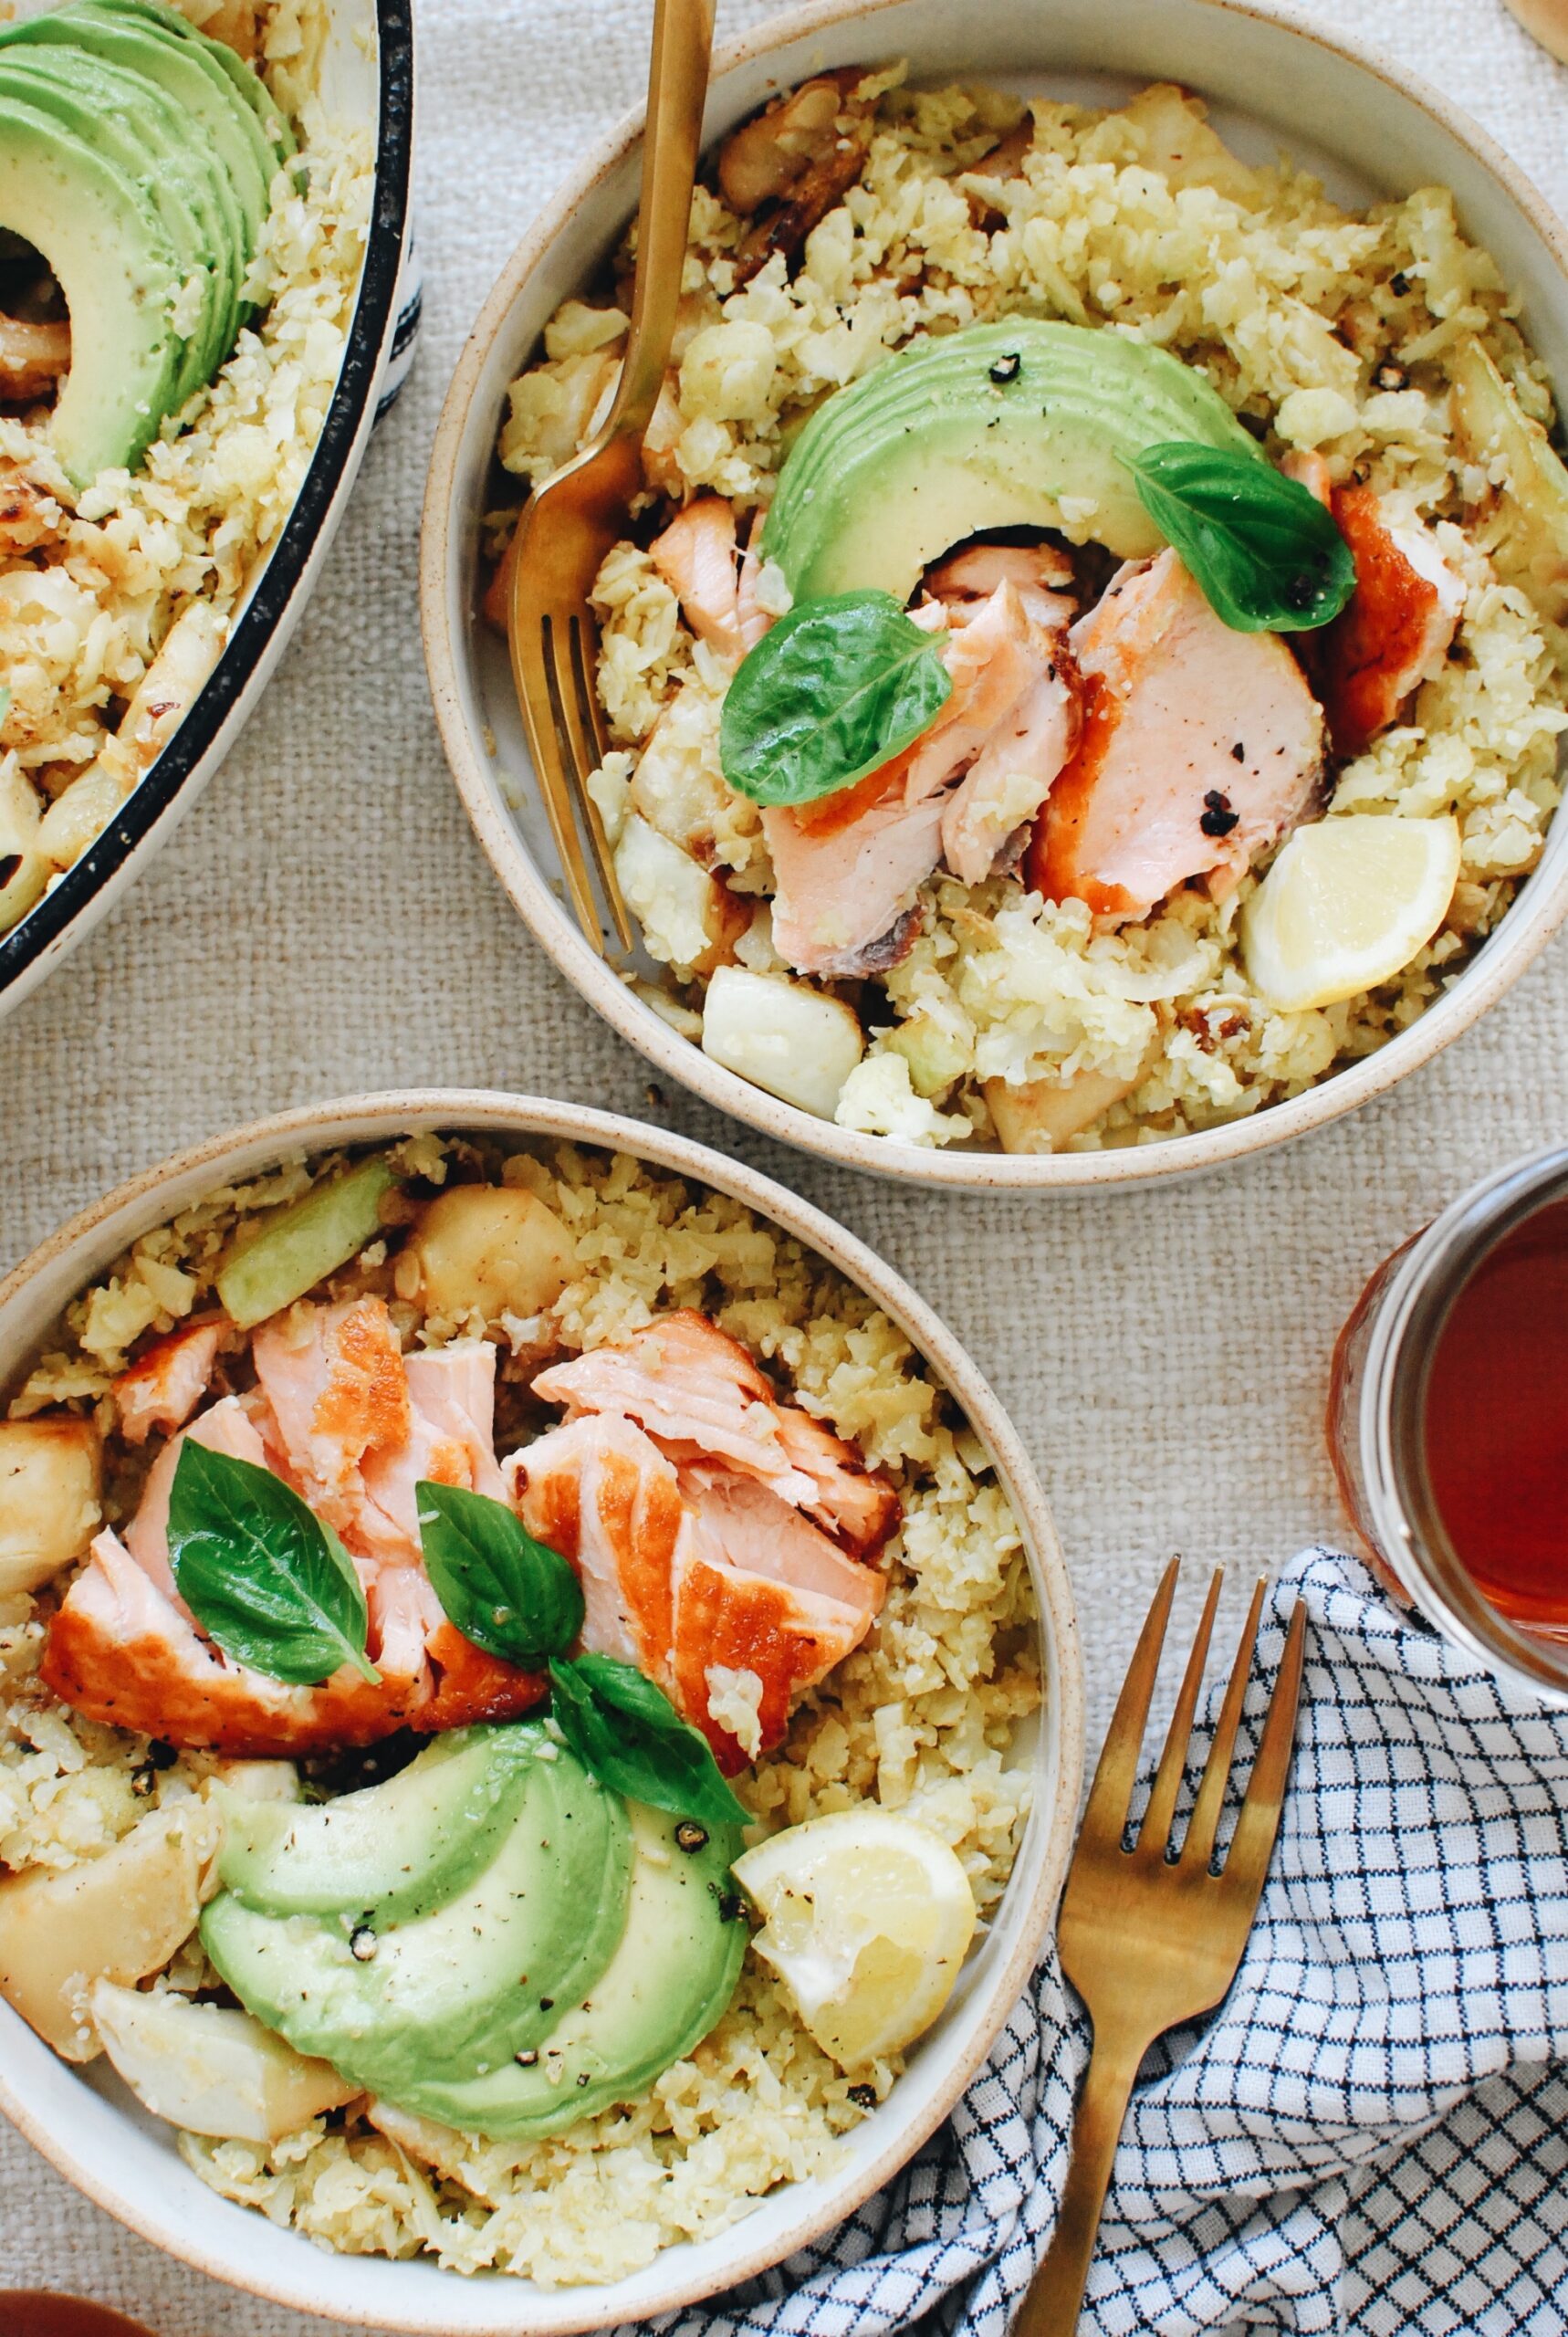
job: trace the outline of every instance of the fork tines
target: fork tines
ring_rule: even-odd
[[[1121,1838],[1123,1847],[1141,1858],[1218,1869],[1216,1848],[1266,1588],[1265,1577],[1257,1579],[1200,1784],[1177,1849],[1175,1839],[1176,1811],[1224,1570],[1212,1576],[1146,1806],[1131,1840],[1132,1804],[1143,1741],[1181,1561],[1173,1558],[1164,1574],[1124,1682],[1085,1812],[1083,1835]],[[1293,1740],[1304,1641],[1305,1609],[1297,1602],[1250,1776],[1224,1863],[1266,1864],[1278,1827]]]

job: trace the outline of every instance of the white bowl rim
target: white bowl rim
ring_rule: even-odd
[[[521,918],[569,981],[616,1031],[664,1073],[758,1132],[835,1164],[926,1188],[976,1190],[1103,1189],[1188,1176],[1262,1152],[1321,1127],[1381,1095],[1467,1031],[1529,967],[1568,916],[1568,858],[1544,890],[1533,874],[1460,981],[1381,1049],[1290,1099],[1209,1130],[1114,1150],[1036,1155],[922,1148],[840,1127],[779,1099],[712,1060],[633,994],[590,944],[537,866],[518,829],[495,799],[484,755],[464,719],[458,676],[465,658],[461,639],[476,620],[453,608],[448,588],[454,534],[463,524],[454,500],[470,408],[484,362],[526,283],[584,198],[639,143],[646,113],[639,105],[601,139],[536,218],[503,268],[475,323],[452,378],[434,443],[422,526],[420,594],[426,661],[437,721],[450,769],[480,844]],[[1371,76],[1426,112],[1497,182],[1541,237],[1563,275],[1568,305],[1568,230],[1530,180],[1483,129],[1434,88],[1363,41],[1329,32],[1275,0],[1188,0],[1218,15],[1272,24]],[[713,81],[759,58],[856,16],[871,21],[904,0],[810,0],[721,47],[715,56]]]
[[[1044,1951],[1075,1830],[1083,1755],[1083,1695],[1078,1629],[1071,1580],[1043,1490],[1016,1428],[966,1348],[906,1281],[856,1236],[766,1174],[685,1137],[622,1116],[512,1091],[430,1088],[358,1094],[287,1111],[211,1137],[143,1170],[71,1218],[0,1281],[0,1322],[24,1290],[115,1220],[123,1240],[160,1221],[141,1211],[174,1182],[210,1169],[215,1183],[236,1155],[278,1156],[298,1148],[374,1141],[397,1130],[483,1130],[553,1138],[624,1152],[733,1197],[816,1252],[896,1321],[980,1436],[1019,1523],[1040,1604],[1042,1649],[1050,1675],[1048,1710],[1056,1773],[1054,1806],[1028,1829],[1012,1873],[1024,1891],[1008,1917],[1013,1943],[970,2010],[970,2039],[921,2111],[841,2186],[825,2177],[826,2201],[797,2216],[766,2245],[745,2246],[745,2220],[733,2228],[737,2246],[722,2276],[726,2289],[769,2269],[839,2224],[897,2174],[947,2115],[987,2058]],[[67,2139],[33,2112],[0,2059],[0,2110],[57,2170],[119,2221],[191,2268],[293,2310],[440,2337],[445,2324],[436,2315],[404,2316],[319,2302],[308,2282],[284,2275],[268,2280],[238,2272],[214,2240],[183,2227],[176,2213],[94,2175],[78,2164]],[[588,2290],[535,2291],[501,2275],[490,2275],[501,2299],[493,2331],[547,2337],[618,2323],[614,2282],[591,2291],[612,2301],[585,2312],[571,2302]],[[638,2305],[643,2318],[674,2310],[716,2292],[713,2283],[685,2276]],[[0,2028],[20,2017],[0,2003]]]

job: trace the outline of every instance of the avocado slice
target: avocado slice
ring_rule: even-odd
[[[88,485],[102,469],[136,465],[169,408],[185,349],[174,318],[183,279],[173,244],[155,205],[137,182],[40,109],[0,97],[0,223],[39,250],[61,287],[72,321],[73,362],[50,417],[51,441],[66,472],[78,487]]]
[[[203,33],[177,9],[161,0],[72,0],[68,16],[90,11],[139,19],[157,28],[167,39],[204,50],[229,81],[259,124],[278,162],[286,160],[297,150],[293,130],[258,76],[226,43]]]
[[[1164,541],[1144,508],[1122,458],[1165,441],[1183,438],[1265,460],[1259,447],[1203,375],[1160,349],[1111,332],[1024,317],[977,326],[911,345],[828,399],[805,425],[784,463],[763,532],[762,553],[780,566],[796,601],[874,586],[907,601],[925,567],[957,542],[980,531],[1020,525],[1058,529],[1075,541],[1096,540],[1122,558],[1145,557]]]
[[[513,2059],[486,2074],[455,2080],[428,2065],[407,2086],[379,2088],[392,2103],[471,2133],[499,2137],[547,2135],[639,2093],[709,2033],[730,2003],[750,1934],[728,1871],[742,1841],[737,1829],[716,1829],[701,1850],[686,1852],[675,1842],[676,1819],[640,1804],[629,1804],[634,1853],[630,1900],[622,1942],[609,1964],[549,2032],[537,2059],[526,2066]]]
[[[549,1752],[528,1763],[517,1813],[476,1876],[430,1913],[368,1926],[361,1909],[347,1905],[331,1920],[262,1913],[225,1890],[207,1905],[200,1926],[207,1954],[247,2009],[308,2055],[325,2058],[352,2080],[398,2101],[434,2070],[468,2077],[508,2062],[513,2053],[538,2046],[555,2023],[557,2009],[591,1990],[622,1938],[632,1863],[625,1806],[553,1739]]]
[[[153,24],[133,16],[82,5],[20,19],[0,29],[0,48],[75,47],[156,83],[204,136],[228,177],[244,226],[244,259],[246,269],[256,254],[269,207],[270,183],[278,158],[256,116],[214,58],[200,45],[171,39]]]
[[[196,299],[171,401],[176,408],[210,380],[231,349],[237,319],[239,263],[218,187],[221,173],[206,145],[153,84],[70,47],[0,54],[0,91],[47,112],[143,187],[164,222],[183,272],[182,319]]]
[[[213,1788],[225,1819],[225,1836],[216,1868],[220,1884],[253,1911],[273,1915],[333,1916],[348,1910],[376,1925],[424,1914],[454,1897],[490,1859],[524,1799],[528,1768],[548,1739],[539,1723],[456,1731],[436,1738],[404,1769],[382,1783],[316,1806],[256,1801],[218,1786]]]

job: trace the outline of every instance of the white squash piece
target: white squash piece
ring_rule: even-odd
[[[92,1421],[72,1414],[0,1422],[0,1595],[34,1591],[83,1555],[99,1521],[100,1442]]]
[[[293,1761],[280,1758],[250,1758],[235,1756],[218,1759],[214,1767],[214,1778],[232,1792],[252,1801],[296,1803],[303,1797],[298,1770]]]
[[[1129,1079],[1087,1069],[1065,1083],[1046,1079],[1013,1085],[998,1078],[984,1083],[985,1098],[994,1122],[1001,1149],[1007,1153],[1040,1153],[1057,1151],[1073,1136],[1085,1129],[1140,1085],[1145,1072],[1143,1066]]]
[[[354,2100],[361,2091],[322,2059],[306,2059],[244,2011],[197,2003],[172,1992],[147,1993],[99,1980],[89,1995],[90,2016],[114,2069],[150,2112],[193,2133],[265,2143],[298,2132],[326,2111]]]
[[[627,907],[639,924],[650,956],[673,966],[683,979],[694,972],[707,972],[721,962],[750,924],[751,912],[702,865],[634,812],[626,818],[614,855],[615,870]]]
[[[863,1035],[858,1018],[844,1002],[797,982],[758,975],[738,967],[722,966],[715,971],[706,994],[702,1048],[711,1058],[772,1094],[825,1119],[832,1117],[842,1087],[863,1053]]]
[[[162,1968],[195,1928],[203,1902],[214,1888],[212,1871],[221,1837],[221,1818],[204,1802],[194,1800],[146,1817],[103,1856],[60,1873],[37,1868],[0,1882],[0,1993],[57,2051],[68,2060],[89,2060],[100,2049],[86,2017],[88,1990],[99,1978],[128,1985]]]
[[[43,816],[35,841],[44,876],[71,867],[105,827],[172,739],[210,676],[229,637],[229,622],[203,599],[190,603],[178,617],[132,696],[117,731],[96,760],[61,791]]]
[[[1568,473],[1540,424],[1523,412],[1514,393],[1479,341],[1470,336],[1459,341],[1448,358],[1454,428],[1463,453],[1495,482],[1501,470],[1500,495],[1506,524],[1492,555],[1499,575],[1526,591],[1551,626],[1568,625]]]
[[[14,770],[8,776],[0,776],[0,934],[9,929],[32,907],[44,890],[50,873],[49,863],[39,844],[40,804],[28,781],[21,771]]]
[[[539,1314],[559,1296],[575,1270],[575,1247],[561,1220],[537,1196],[522,1189],[472,1185],[444,1191],[425,1207],[399,1261],[399,1293],[421,1303],[429,1313],[460,1318],[477,1308],[489,1323],[507,1314],[526,1317]]]

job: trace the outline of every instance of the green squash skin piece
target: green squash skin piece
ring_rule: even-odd
[[[215,1288],[225,1311],[239,1328],[250,1328],[305,1294],[322,1279],[345,1265],[381,1231],[380,1203],[398,1180],[384,1155],[370,1158],[284,1210],[228,1259],[215,1276]]]
[[[145,18],[81,0],[73,7],[25,17],[0,29],[0,48],[75,47],[155,82],[202,130],[230,180],[245,227],[244,257],[246,268],[256,253],[269,207],[271,181],[277,156],[254,114],[214,58],[198,44],[172,40]]]
[[[0,100],[0,222],[41,251],[61,284],[75,321],[77,348],[48,427],[56,454],[77,486],[85,487],[108,467],[135,468],[168,409],[183,346],[172,320],[181,282],[176,254],[156,209],[139,184],[33,106]]]
[[[1163,351],[1108,331],[1020,317],[915,343],[833,395],[807,422],[786,458],[764,528],[761,552],[780,566],[795,601],[875,587],[905,603],[929,562],[971,534],[1011,525],[1060,529],[1075,541],[1092,538],[1123,558],[1145,558],[1164,544],[1121,457],[1178,438],[1267,459],[1204,376]],[[1092,498],[1094,510],[1070,522],[1060,508],[1061,497]]]
[[[202,1917],[201,1936],[211,1961],[247,2009],[306,2054],[328,2059],[348,2078],[392,2100],[443,2067],[466,2075],[504,2063],[541,2039],[559,2016],[555,2007],[590,1990],[622,1935],[631,1867],[630,1832],[622,1801],[558,1745],[555,1758],[531,1762],[520,1810],[476,1878],[435,1911],[410,1922],[376,1927],[373,1956],[357,1960],[350,1944],[363,1914],[351,1908],[331,1920],[256,1913],[225,1891],[210,1902]]]
[[[639,2095],[707,2035],[727,2010],[738,1979],[750,1934],[728,1871],[742,1844],[738,1828],[712,1829],[704,1849],[688,1854],[674,1843],[675,1818],[637,1803],[629,1805],[635,1853],[631,1897],[620,1945],[605,1968],[554,2026],[533,2064],[498,2066],[490,2073],[455,2082],[430,2070],[404,2089],[379,2089],[392,2104],[468,2133],[507,2140],[546,2136]]]
[[[458,1730],[436,1738],[404,1769],[383,1783],[316,1806],[254,1801],[217,1785],[213,1791],[225,1820],[216,1871],[219,1882],[247,1908],[265,1914],[330,1917],[349,1910],[377,1924],[416,1918],[444,1904],[487,1863],[524,1798],[527,1771],[547,1737],[540,1723]]]
[[[71,47],[0,52],[0,92],[49,112],[76,136],[142,185],[162,219],[186,275],[201,277],[203,315],[187,338],[172,396],[174,409],[209,383],[234,344],[241,267],[217,191],[218,170],[210,150],[154,85]]]

